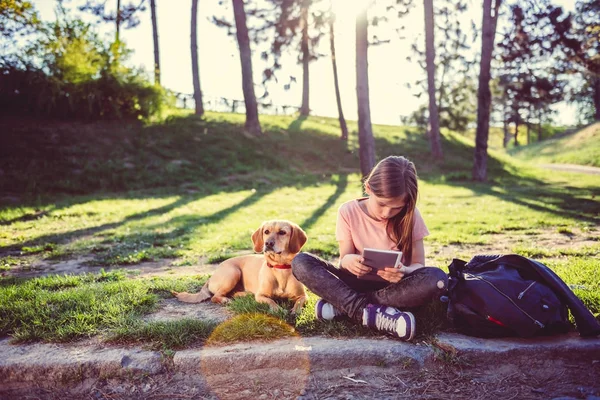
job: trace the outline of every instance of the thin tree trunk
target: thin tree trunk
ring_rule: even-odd
[[[368,28],[367,9],[364,7],[356,16],[356,60],[358,119],[359,154],[361,173],[363,176],[367,176],[375,164],[375,148],[371,122],[369,98],[368,67]]]
[[[303,0],[301,7],[302,29],[301,46],[303,70],[303,80],[302,103],[300,111],[300,115],[304,116],[308,116],[310,112],[309,103],[309,70],[310,54],[309,45],[308,26],[309,0]]]
[[[494,47],[494,42],[498,16],[498,11],[502,0],[484,0],[483,1],[482,36],[482,45],[479,80],[478,95],[477,120],[477,124],[474,157],[474,162],[472,174],[473,179],[477,181],[487,181],[487,150],[488,144],[491,98],[491,92],[489,84],[491,77],[491,63]],[[492,10],[492,1],[496,2]]]
[[[595,119],[596,121],[600,121],[600,77],[594,77],[592,82],[593,86],[593,94],[594,98],[593,101],[595,109]]]
[[[503,146],[506,150],[509,141],[510,139],[510,137],[508,129],[508,124],[506,120],[506,118],[504,118],[503,125],[504,138],[503,141]]]
[[[254,89],[251,52],[250,43],[243,0],[232,0],[236,27],[236,33],[240,54],[240,58],[242,73],[242,80],[243,90],[246,112],[245,130],[254,135],[261,136],[262,132],[258,116],[258,106]]]
[[[204,112],[202,93],[200,84],[198,60],[197,31],[197,22],[198,0],[192,0],[191,31],[191,55],[192,63],[193,85],[194,89],[195,111],[195,115],[203,116]]]
[[[541,142],[542,140],[542,111],[541,107],[538,111],[538,142]]]
[[[434,23],[433,0],[424,0],[426,56],[426,63],[428,87],[429,99],[429,131],[430,149],[433,156],[437,158],[442,158],[443,154],[441,144],[439,114],[436,99],[435,72],[435,55],[434,32]]]
[[[507,105],[506,98],[504,98],[503,101],[503,129],[504,133],[503,146],[506,149],[510,140],[510,136],[508,118]]]
[[[117,0],[116,19],[116,34],[115,41],[118,43],[120,40],[120,34],[121,14],[121,0]]]
[[[160,85],[160,64],[159,47],[158,32],[156,12],[156,0],[150,0],[151,13],[151,17],[153,30],[154,54],[154,70],[155,84]]]
[[[348,140],[348,131],[347,126],[343,112],[340,92],[336,56],[335,45],[334,22],[333,18],[329,18],[330,40],[330,44],[332,65],[333,69],[335,92],[338,111],[340,128],[341,128],[341,140]]]
[[[519,146],[518,139],[519,127],[520,125],[519,120],[519,116],[517,115],[515,123],[514,143],[515,148],[516,147]]]

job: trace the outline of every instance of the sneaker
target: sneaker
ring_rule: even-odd
[[[320,298],[315,305],[315,314],[317,319],[324,320],[333,320],[337,317],[343,316],[344,312],[335,307],[331,304]]]
[[[415,334],[415,319],[412,313],[408,312],[403,312],[395,308],[376,304],[369,304],[363,311],[363,326],[365,326],[382,331],[402,340],[411,340]]]

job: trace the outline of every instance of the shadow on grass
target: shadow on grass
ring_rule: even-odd
[[[469,188],[479,195],[489,195],[536,211],[548,213],[561,217],[596,224],[600,224],[600,202],[583,198],[592,193],[600,194],[600,187],[592,187],[587,189],[556,187],[539,180],[530,178],[521,178],[519,182],[503,188],[488,184],[472,184]],[[464,186],[456,182],[453,186]]]
[[[435,159],[430,155],[427,141],[424,134],[410,130],[405,130],[406,140],[391,142],[381,138],[376,140],[378,149],[384,149],[386,154],[403,154],[416,163],[420,179],[432,183],[442,183],[457,187],[467,187],[479,195],[490,195],[521,206],[562,217],[596,224],[600,223],[600,202],[592,199],[600,197],[600,186],[589,186],[583,189],[570,186],[558,186],[530,176],[522,175],[510,165],[506,165],[492,154],[488,154],[488,174],[490,181],[486,183],[472,182],[471,177],[473,147],[451,135],[443,135],[444,162]]]
[[[348,174],[344,174],[339,176],[339,178],[335,192],[317,209],[313,213],[310,217],[303,221],[300,225],[304,230],[309,230],[324,213],[330,208],[335,205],[340,196],[344,193],[347,187],[348,183]]]
[[[301,130],[301,127],[304,121],[306,121],[307,117],[308,116],[300,116],[292,122],[289,126],[288,129],[291,131],[297,132]]]
[[[160,124],[147,127],[132,125],[120,127],[111,123],[108,130],[101,124],[58,124],[31,122],[0,133],[4,140],[15,141],[15,151],[7,158],[0,161],[0,169],[11,172],[4,176],[0,185],[27,199],[19,206],[33,206],[36,210],[0,219],[3,226],[54,216],[58,211],[99,199],[180,197],[168,205],[136,213],[119,221],[57,233],[46,234],[34,239],[0,248],[0,255],[19,255],[22,248],[49,243],[65,244],[90,236],[96,236],[129,224],[165,214],[216,192],[233,193],[241,190],[256,189],[254,193],[240,203],[209,216],[190,214],[176,217],[170,221],[119,236],[115,240],[107,239],[103,243],[115,249],[124,260],[152,245],[168,247],[175,242],[185,245],[201,220],[203,225],[215,224],[241,208],[250,206],[272,191],[287,186],[299,188],[317,185],[342,167],[348,169],[356,156],[348,153],[337,137],[298,130],[306,117],[297,119],[291,133],[282,133],[276,128],[259,139],[249,138],[241,134],[243,127],[240,123],[223,120],[209,120],[188,116],[171,118]],[[336,193],[308,222],[312,225],[338,198],[347,184],[345,175]],[[164,228],[170,232],[157,234],[151,230]],[[312,172],[304,171],[304,164],[310,164]],[[162,256],[169,255],[169,251],[157,251]]]
[[[45,235],[30,241],[22,242],[17,245],[4,247],[0,247],[0,252],[13,251],[25,247],[47,242],[56,243],[63,243],[74,240],[81,237],[94,235],[106,230],[113,229],[133,221],[138,221],[150,217],[165,214],[177,208],[197,200],[200,197],[192,196],[182,197],[175,201],[167,205],[150,210],[131,215],[118,222],[108,223],[88,228],[85,228],[58,234]]]
[[[299,224],[309,230],[330,208],[335,206],[348,185],[348,170],[358,170],[358,155],[347,150],[347,144],[336,135],[300,129],[307,117],[299,117],[284,129],[274,128],[258,139],[242,135],[243,123],[228,121],[225,116],[221,119],[201,119],[194,116],[172,117],[163,123],[146,127],[90,124],[56,124],[30,123],[0,133],[4,140],[15,141],[12,152],[0,161],[0,168],[4,173],[0,187],[30,199],[29,204],[45,208],[32,214],[17,215],[3,220],[3,225],[49,216],[58,210],[95,199],[146,198],[178,195],[178,199],[167,205],[131,215],[121,221],[44,236],[0,249],[0,254],[43,243],[64,243],[120,227],[128,223],[163,215],[214,192],[233,193],[241,190],[256,189],[254,193],[237,204],[202,219],[201,224],[216,224],[232,213],[256,203],[264,196],[279,188],[293,186],[300,189],[316,185],[334,174],[339,176],[335,192]],[[392,154],[403,154],[416,163],[422,181],[470,188],[477,194],[494,196],[535,210],[592,223],[599,223],[599,203],[583,198],[591,192],[600,195],[598,186],[583,189],[558,187],[534,178],[522,176],[494,156],[488,155],[488,175],[494,179],[491,183],[477,184],[470,181],[473,147],[451,135],[443,136],[444,161],[435,160],[429,153],[429,145],[423,132],[399,128],[396,135],[375,138],[379,158]],[[199,214],[178,217],[147,229],[174,227],[170,233],[154,238],[160,242],[179,239],[185,245],[199,223]],[[133,233],[121,238],[127,241],[145,242],[145,233]],[[62,199],[59,203],[51,204],[57,197]]]

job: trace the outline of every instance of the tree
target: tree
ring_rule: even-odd
[[[309,46],[309,22],[308,18],[309,14],[309,8],[311,0],[302,0],[301,7],[301,25],[302,29],[301,40],[301,53],[303,69],[303,79],[302,102],[300,110],[300,115],[304,116],[308,116],[310,112],[309,101],[309,85],[310,81],[309,76],[309,65],[311,57]]]
[[[127,24],[124,28],[129,29],[135,27],[140,23],[137,13],[145,11],[144,0],[142,0],[136,5],[132,2],[122,5],[121,0],[116,0],[116,10],[113,12],[106,11],[106,7],[108,0],[87,0],[85,4],[78,8],[82,11],[90,12],[104,22],[115,22],[115,43],[120,42],[120,29],[123,24]]]
[[[30,1],[16,0],[0,0],[0,36],[7,38],[11,38],[18,33],[23,35],[29,33],[40,26],[40,21],[34,7]]]
[[[356,89],[357,93],[358,119],[359,154],[361,174],[366,177],[375,165],[375,147],[371,121],[369,97],[368,66],[368,26],[367,7],[363,7],[357,15],[356,20],[356,80],[357,84]]]
[[[262,132],[258,116],[258,107],[254,89],[251,52],[250,43],[243,0],[232,0],[238,45],[240,53],[240,58],[242,73],[242,82],[246,113],[245,129],[253,135],[260,136]]]
[[[154,68],[155,84],[160,85],[160,60],[159,49],[158,30],[156,12],[156,0],[150,0],[151,14],[151,18],[153,30],[154,57]]]
[[[474,63],[470,41],[471,36],[463,27],[464,18],[463,14],[467,9],[466,2],[459,0],[436,0],[432,9],[434,39],[432,44],[435,60],[434,66],[435,82],[435,96],[440,127],[444,127],[452,130],[465,132],[475,119],[476,105],[475,75],[472,67]],[[426,73],[424,78],[418,79],[415,83],[417,90],[415,96],[419,98],[426,93],[430,93],[427,77],[427,71],[428,67],[426,46],[422,47],[419,42],[415,42],[412,47],[413,51],[417,57],[417,61]],[[418,109],[408,119],[423,122],[418,124],[429,130],[427,107]],[[476,37],[476,30],[472,28],[473,34],[472,42]],[[413,57],[409,56],[407,60],[412,61]]]
[[[582,83],[577,90],[573,90],[573,99],[580,102],[589,104],[593,109],[593,119],[600,120],[600,25],[600,3],[596,0],[581,0],[576,3],[575,18],[570,15],[563,17],[561,8],[556,8],[549,16],[557,34],[560,38],[567,65],[566,71],[580,76]]]
[[[491,96],[490,84],[491,74],[491,62],[493,54],[495,36],[499,10],[502,0],[483,0],[482,35],[482,45],[479,78],[478,94],[477,123],[475,143],[474,162],[472,174],[473,179],[477,181],[487,181],[487,150],[489,131]]]
[[[501,52],[502,65],[499,69],[499,81],[506,95],[507,108],[512,111],[506,117],[515,124],[514,143],[518,145],[519,124],[524,123],[527,129],[527,143],[531,143],[531,125],[537,123],[539,129],[542,124],[542,119],[551,112],[550,106],[563,99],[564,80],[559,79],[560,60],[555,56],[558,46],[554,45],[559,38],[554,34],[549,17],[553,12],[554,8],[548,0],[537,0],[535,1],[525,1],[511,6],[510,24],[498,46]],[[538,129],[538,141],[542,138],[542,130]]]
[[[314,50],[323,36],[329,34],[336,98],[342,139],[347,139],[347,128],[342,110],[337,65],[335,58],[335,38],[334,29],[335,15],[332,11],[331,0],[327,10],[317,7],[310,7],[321,4],[319,0],[269,0],[278,12],[275,22],[275,34],[270,54],[263,53],[263,59],[268,60],[273,57],[272,66],[264,71],[265,78],[277,80],[276,73],[281,67],[279,60],[283,51],[296,43],[296,38],[300,36],[299,47],[299,61],[303,67],[303,80],[302,103],[299,114],[306,116],[310,113],[309,100],[309,63],[320,56]],[[287,83],[284,87],[288,89],[291,85]],[[296,35],[297,30],[301,31],[300,35]],[[292,76],[290,81],[296,81]]]
[[[426,62],[429,102],[429,127],[428,132],[430,143],[430,147],[432,155],[437,158],[442,158],[443,154],[441,145],[439,117],[436,99],[435,64],[434,23],[433,0],[424,0],[425,28],[426,56]]]
[[[198,60],[197,31],[198,0],[192,0],[191,21],[191,34],[190,43],[191,49],[192,69],[195,105],[195,114],[200,116],[204,115],[203,98],[200,84]]]
[[[331,58],[333,71],[335,92],[336,100],[338,111],[338,116],[341,132],[341,140],[348,140],[348,130],[343,111],[340,92],[338,74],[336,57],[334,28],[335,16],[330,10],[328,21],[330,37],[330,42]]]
[[[320,2],[320,0],[267,0],[272,6],[275,12],[265,13],[264,25],[261,29],[274,27],[274,35],[270,52],[262,52],[263,59],[268,62],[272,57],[272,64],[264,70],[264,83],[273,79],[277,81],[276,72],[281,68],[280,59],[282,54],[287,48],[298,45],[299,56],[298,61],[302,66],[302,96],[300,110],[300,116],[306,116],[310,114],[310,62],[318,58],[318,54],[314,51],[321,37],[325,35],[326,21],[326,12],[311,10],[311,6]],[[292,82],[296,81],[296,77],[290,77],[290,83],[285,84],[284,88],[289,89]],[[296,34],[299,29],[300,34]]]

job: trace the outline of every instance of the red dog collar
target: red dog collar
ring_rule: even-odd
[[[291,269],[291,265],[287,264],[277,265],[272,265],[268,264],[269,267],[277,269]]]

